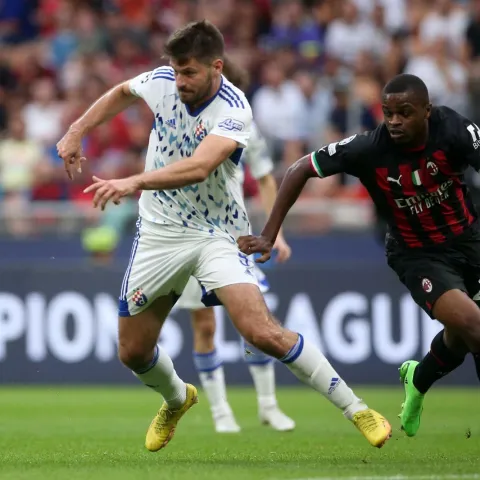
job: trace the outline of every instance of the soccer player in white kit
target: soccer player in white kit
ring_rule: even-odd
[[[100,97],[70,128],[56,146],[70,179],[84,160],[81,141],[92,129],[115,116],[141,98],[148,104],[154,114],[156,134],[153,158],[147,158],[145,172],[127,178],[108,180],[93,177],[93,183],[84,192],[94,192],[93,205],[103,209],[108,202],[119,203],[123,197],[140,191],[138,230],[133,243],[132,254],[122,283],[119,301],[119,359],[147,386],[162,395],[164,401],[147,430],[145,445],[148,450],[157,451],[166,446],[173,436],[179,419],[198,401],[196,388],[179,379],[169,355],[156,344],[165,319],[192,275],[202,284],[206,303],[217,299],[225,306],[234,325],[247,342],[283,362],[298,378],[318,391],[342,411],[373,446],[380,447],[390,438],[391,427],[382,415],[368,408],[343,381],[320,351],[300,334],[289,331],[273,321],[257,284],[251,260],[237,248],[236,238],[249,234],[250,227],[236,170],[242,151],[248,144],[252,119],[251,109],[243,93],[222,76],[224,41],[218,29],[206,20],[189,24],[176,30],[164,45],[171,67],[161,67],[119,84]]]
[[[194,277],[190,277],[186,287],[175,308],[190,310],[193,332],[193,360],[203,389],[209,402],[215,429],[219,433],[238,433],[241,429],[236,420],[227,398],[224,372],[221,354],[215,347],[214,338],[216,327],[215,311],[213,307],[207,307],[201,302],[202,294],[200,285]],[[289,431],[295,429],[295,422],[280,410],[276,396],[274,359],[264,354],[259,350],[245,343],[242,338],[243,356],[252,377],[257,396],[258,414],[260,421],[278,431]],[[243,151],[237,172],[240,184],[244,181],[244,165],[248,165],[253,178],[257,181],[263,206],[268,216],[275,201],[277,189],[273,175],[274,165],[268,151],[266,143],[256,126],[252,122],[251,134],[247,148]],[[248,74],[225,57],[223,71],[224,76],[237,87],[245,91],[248,85]],[[274,246],[278,254],[277,261],[284,262],[291,256],[291,250],[280,231]],[[254,271],[261,293],[267,293],[270,287],[267,278],[255,264]]]

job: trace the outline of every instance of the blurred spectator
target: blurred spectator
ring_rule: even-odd
[[[31,86],[30,94],[32,101],[26,105],[23,111],[23,116],[26,127],[26,136],[31,139],[35,140],[47,148],[55,145],[62,133],[62,127],[63,105],[57,100],[57,91],[56,86],[53,80],[47,77],[36,80]]]
[[[470,20],[466,32],[466,61],[471,64],[469,71],[469,103],[470,109],[469,113],[475,123],[480,123],[480,0],[471,0],[470,4]]]
[[[257,123],[271,147],[279,179],[287,167],[304,154],[329,142],[335,142],[358,131],[373,128],[382,120],[380,94],[383,84],[395,75],[406,71],[419,75],[428,85],[433,103],[450,105],[480,124],[480,0],[229,0],[2,0],[0,4],[0,137],[0,189],[9,203],[15,201],[25,213],[28,202],[69,202],[82,212],[91,227],[98,223],[109,228],[127,228],[135,214],[135,199],[101,217],[90,206],[83,190],[94,173],[110,177],[126,175],[143,168],[143,158],[152,124],[152,114],[145,102],[139,102],[106,124],[91,132],[83,143],[87,159],[82,174],[67,182],[54,145],[71,123],[97,98],[117,83],[168,62],[163,56],[163,46],[168,35],[179,26],[196,19],[207,18],[222,29],[230,58],[249,72],[250,86],[247,92]],[[358,183],[346,176],[310,183],[303,197],[364,198]],[[28,230],[20,221],[11,228],[19,234]]]
[[[459,4],[452,0],[436,0],[433,4],[433,8],[425,16],[420,25],[420,39],[428,45],[439,39],[445,39],[450,53],[458,58],[461,52],[461,47],[464,39],[464,35],[468,20],[468,16],[465,10]]]
[[[378,33],[376,28],[373,24],[361,19],[357,8],[354,2],[350,0],[345,0],[342,4],[342,12],[340,17],[332,22],[327,31],[326,40],[326,53],[339,60],[344,64],[351,66],[355,61],[358,54],[363,51],[372,51],[376,53],[381,53],[384,48],[383,43],[378,43]]]
[[[258,89],[253,99],[253,113],[259,128],[265,137],[273,154],[273,158],[278,161],[282,161],[287,166],[300,157],[303,152],[303,143],[305,139],[306,109],[306,103],[301,90],[297,84],[287,78],[284,66],[274,60],[272,60],[264,64],[262,71],[263,86]]]
[[[423,79],[429,90],[431,102],[435,104],[445,105],[457,110],[461,113],[466,114],[467,104],[467,87],[468,73],[464,66],[451,55],[447,38],[439,36],[424,48],[425,54],[418,56],[414,56],[410,59],[405,68],[406,72],[416,75]]]

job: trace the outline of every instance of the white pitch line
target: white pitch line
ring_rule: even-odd
[[[459,475],[453,474],[448,474],[446,475],[405,475],[383,476],[363,476],[337,477],[311,477],[288,479],[283,480],[473,480],[480,479],[480,474],[463,474]],[[274,480],[280,480],[279,478]]]

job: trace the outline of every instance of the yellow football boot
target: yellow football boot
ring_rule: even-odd
[[[178,422],[181,418],[194,404],[198,403],[198,398],[197,389],[192,385],[186,384],[187,390],[185,403],[178,409],[174,410],[170,410],[165,401],[151,423],[147,432],[145,445],[148,450],[152,452],[155,452],[165,447],[173,437]]]

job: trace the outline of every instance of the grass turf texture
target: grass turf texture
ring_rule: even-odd
[[[381,451],[371,447],[361,435],[335,408],[309,389],[283,389],[278,392],[282,408],[295,419],[298,428],[292,433],[279,433],[259,424],[256,414],[256,400],[252,389],[229,389],[229,400],[243,429],[240,434],[222,435],[214,433],[206,399],[200,391],[200,402],[180,422],[174,439],[167,448],[154,454],[146,451],[143,445],[146,429],[159,405],[160,398],[145,388],[25,388],[0,388],[0,480],[88,480],[165,479],[172,480],[190,478],[198,480],[312,479],[379,476],[384,479],[400,475],[414,479],[480,478],[480,418],[478,414],[480,395],[478,389],[432,389],[426,400],[421,430],[416,438],[406,438],[400,430],[397,416],[403,396],[402,389],[359,388],[358,393],[373,407],[384,413],[393,425],[393,437]]]

